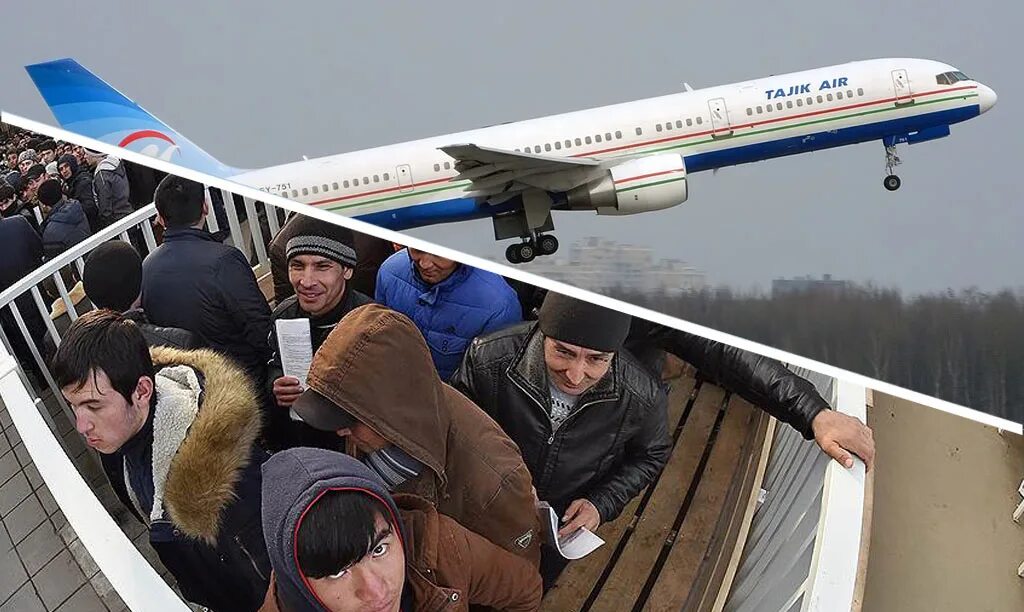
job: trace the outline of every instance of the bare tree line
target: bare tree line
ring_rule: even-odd
[[[969,290],[904,297],[896,290],[850,285],[845,290],[789,292],[771,296],[719,288],[677,296],[615,292],[614,296],[661,312],[927,394],[1019,422],[1024,420],[1024,294],[1008,290],[992,293]]]

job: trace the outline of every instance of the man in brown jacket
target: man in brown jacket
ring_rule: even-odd
[[[352,457],[321,449],[299,448],[276,453],[263,467],[263,526],[274,574],[261,612],[353,611],[412,612],[442,610],[467,611],[472,603],[499,610],[529,612],[539,609],[542,582],[536,569],[527,561],[504,550],[438,512],[424,499],[411,495],[390,495],[376,474]]]
[[[291,408],[310,426],[350,437],[370,468],[396,493],[413,493],[430,501],[442,513],[507,550],[535,562],[539,560],[539,524],[531,477],[518,448],[496,423],[467,398],[439,379],[425,341],[414,323],[403,314],[372,303],[353,310],[340,321],[315,354],[307,379],[307,388]]]

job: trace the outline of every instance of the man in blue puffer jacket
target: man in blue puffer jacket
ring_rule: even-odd
[[[37,199],[49,211],[41,227],[44,254],[47,259],[53,258],[91,235],[90,227],[82,206],[78,201],[64,198],[59,182],[53,179],[42,182],[37,191]]]
[[[395,253],[382,264],[378,272],[375,296],[376,301],[404,314],[413,320],[424,336],[441,379],[447,381],[458,367],[472,339],[522,321],[522,310],[515,293],[501,276],[410,248]]]

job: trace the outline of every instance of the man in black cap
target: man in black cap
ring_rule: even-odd
[[[563,519],[560,535],[569,535],[583,526],[593,531],[603,522],[614,520],[633,497],[654,480],[670,457],[671,441],[667,428],[667,397],[658,383],[628,352],[621,349],[630,327],[631,316],[550,291],[542,304],[539,321],[521,324],[474,340],[451,383],[495,419],[521,450],[540,499],[548,502]],[[545,550],[541,571],[548,589],[567,563],[556,552]]]
[[[197,336],[190,331],[179,328],[157,326],[150,322],[141,307],[142,261],[140,255],[132,245],[120,240],[115,240],[100,245],[90,252],[85,261],[82,281],[85,294],[96,308],[109,309],[122,314],[125,319],[135,322],[150,347],[165,346],[187,350],[203,348],[203,344]]]
[[[269,341],[273,356],[268,367],[268,379],[275,402],[282,409],[270,414],[267,436],[269,443],[285,448],[299,446],[338,449],[340,439],[332,432],[324,432],[313,428],[300,421],[288,418],[290,407],[304,390],[304,382],[292,376],[284,376],[275,321],[287,319],[305,319],[309,321],[311,348],[315,352],[342,318],[352,310],[372,301],[369,297],[351,287],[349,282],[352,278],[358,259],[352,231],[344,227],[310,218],[301,231],[288,240],[285,247],[288,279],[295,294],[279,303],[271,315],[275,324],[271,329]]]

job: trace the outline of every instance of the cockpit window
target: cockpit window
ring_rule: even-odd
[[[936,83],[946,85],[953,84],[960,81],[967,81],[971,79],[962,72],[958,71],[952,71],[936,75]]]

